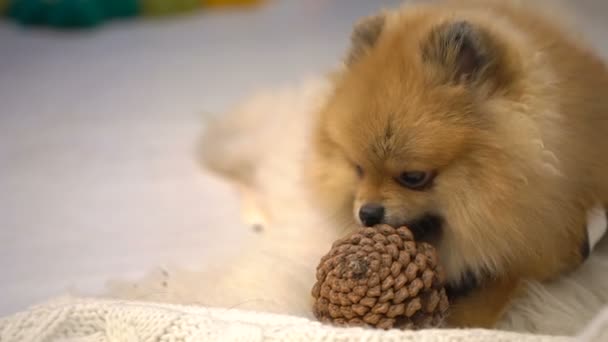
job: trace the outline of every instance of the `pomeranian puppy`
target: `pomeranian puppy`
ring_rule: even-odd
[[[335,220],[337,228],[385,223],[395,226],[408,225],[419,239],[436,245],[447,275],[452,310],[446,324],[461,327],[492,327],[522,287],[522,280],[548,281],[578,266],[589,255],[589,241],[586,227],[587,211],[594,207],[608,205],[608,79],[608,71],[604,63],[576,36],[534,6],[508,1],[477,1],[469,0],[416,5],[382,13],[359,22],[354,31],[346,67],[335,76],[333,92],[318,116],[313,139],[313,161],[307,166],[317,203]]]

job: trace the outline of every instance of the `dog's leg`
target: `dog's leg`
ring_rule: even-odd
[[[594,249],[598,242],[606,235],[608,228],[608,214],[605,210],[605,207],[598,205],[591,209],[587,213],[587,233],[588,239],[587,244],[588,248],[587,255]]]
[[[264,206],[258,191],[248,186],[243,185],[239,187],[241,198],[242,218],[246,224],[250,225],[255,231],[261,231],[267,226],[270,221],[270,217],[268,211]]]
[[[448,326],[462,328],[468,327],[475,328],[492,328],[501,317],[505,311],[521,285],[520,279],[503,279],[501,280],[492,280],[488,281],[481,287],[471,292],[467,295],[454,300],[450,304],[450,312],[447,318],[447,322]]]

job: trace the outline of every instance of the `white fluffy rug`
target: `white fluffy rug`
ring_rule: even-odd
[[[311,209],[309,199],[301,181],[300,169],[306,158],[311,115],[321,103],[330,86],[323,78],[307,80],[298,86],[267,90],[253,96],[220,119],[208,123],[201,150],[203,164],[222,175],[242,190],[244,217],[258,233],[251,239],[248,247],[234,260],[217,260],[215,269],[193,271],[176,268],[161,269],[151,272],[146,278],[133,282],[115,282],[110,285],[108,296],[116,298],[249,309],[311,317],[310,291],[314,278],[314,270],[319,260],[339,234]],[[608,303],[608,242],[602,240],[590,258],[579,270],[553,283],[548,284],[530,283],[528,295],[518,299],[498,327],[502,329],[556,335],[575,335]]]

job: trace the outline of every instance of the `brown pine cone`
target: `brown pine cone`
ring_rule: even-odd
[[[414,329],[440,326],[448,307],[448,301],[444,287],[445,278],[434,248],[425,242],[416,243],[410,230],[406,227],[394,228],[387,225],[381,225],[371,228],[362,228],[345,238],[335,242],[328,254],[321,259],[316,275],[317,281],[311,293],[315,299],[313,312],[320,321],[345,326],[367,326],[385,329],[395,328]]]

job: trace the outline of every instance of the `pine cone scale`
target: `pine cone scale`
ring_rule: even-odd
[[[374,227],[362,228],[346,238],[336,241],[327,255],[322,258],[316,273],[317,280],[311,291],[315,301],[313,312],[320,321],[343,326],[369,326],[382,329],[435,327],[441,324],[449,306],[449,302],[444,289],[445,276],[439,263],[435,249],[427,243],[416,243],[410,230],[405,227],[395,228],[385,225]]]

